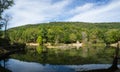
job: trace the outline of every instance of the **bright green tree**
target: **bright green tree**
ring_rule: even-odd
[[[43,44],[43,40],[42,36],[38,36],[37,40],[37,44],[38,42],[40,46],[41,45]]]

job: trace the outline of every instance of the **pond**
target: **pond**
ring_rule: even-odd
[[[56,48],[58,49],[49,49],[44,47],[40,47],[34,48],[30,47],[32,48],[28,48],[23,52],[16,54],[11,55],[10,58],[6,59],[5,62],[5,63],[2,61],[0,62],[1,66],[6,67],[4,68],[8,69],[13,72],[69,72],[84,71],[98,69],[106,69],[110,67],[112,63],[113,59],[114,51],[115,53],[115,48],[109,47],[106,48],[102,47],[90,47],[78,48],[62,49]]]

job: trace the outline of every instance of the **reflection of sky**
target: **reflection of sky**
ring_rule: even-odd
[[[85,70],[100,69],[105,69],[110,67],[112,65],[108,64],[93,64],[79,65],[48,65],[50,64],[43,65],[39,63],[31,62],[25,62],[13,59],[8,59],[10,60],[6,62],[7,67],[6,65],[6,67],[13,72],[72,72]]]
[[[13,72],[75,72],[74,69],[64,66],[60,66],[48,65],[50,64],[43,65],[38,63],[30,62],[25,62],[17,60],[11,59],[7,62],[7,68],[11,70]]]

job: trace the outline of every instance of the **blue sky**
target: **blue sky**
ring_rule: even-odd
[[[14,5],[9,9],[4,12],[7,13],[11,14],[12,18],[11,22],[10,20],[9,28],[24,25],[29,24],[42,23],[58,21],[62,21],[83,22],[120,22],[120,0],[13,0],[15,1],[15,5]]]

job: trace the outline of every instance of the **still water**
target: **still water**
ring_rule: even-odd
[[[106,69],[110,67],[112,65],[110,64],[92,64],[78,65],[55,65],[45,64],[45,65],[38,63],[34,62],[30,62],[22,61],[14,59],[9,59],[6,63],[6,68],[7,68],[13,72],[70,72],[83,71],[97,69]]]
[[[21,53],[12,55],[11,56],[10,58],[6,60],[5,64],[5,68],[8,69],[13,72],[70,72],[83,71],[97,69],[106,69],[110,67],[113,59],[114,51],[115,53],[115,48],[109,48],[97,47],[93,47],[89,48],[89,47],[82,48],[76,49],[78,48],[66,49],[49,49],[41,47],[36,47],[38,48],[30,48]],[[1,63],[0,61],[2,67],[4,64],[2,60]]]

